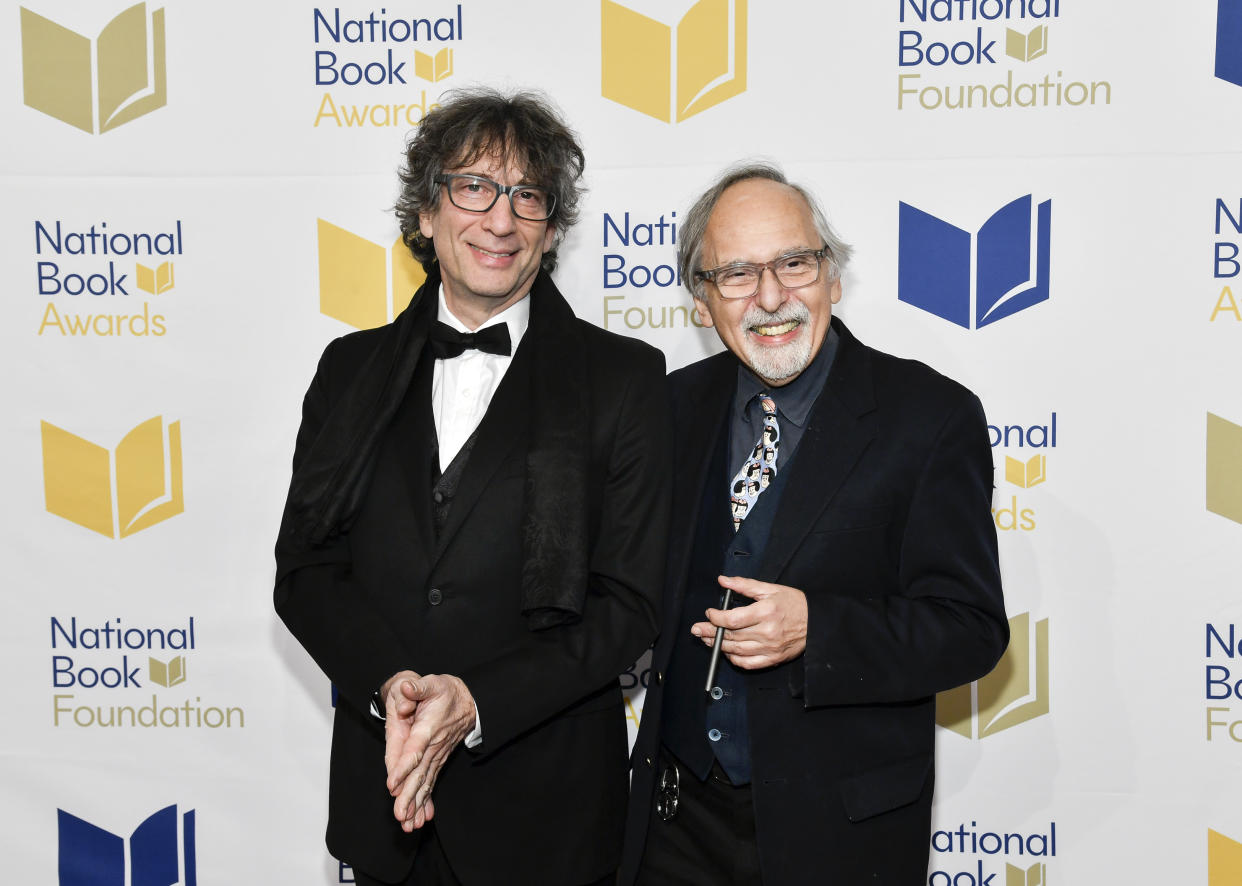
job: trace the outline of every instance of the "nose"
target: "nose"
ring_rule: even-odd
[[[768,267],[764,267],[761,272],[757,291],[754,297],[754,303],[768,313],[772,313],[781,307],[788,298],[787,291],[780,283],[774,270]]]
[[[516,218],[513,213],[511,204],[507,195],[501,194],[485,215],[483,222],[488,231],[498,236],[504,236],[512,232],[516,225]]]

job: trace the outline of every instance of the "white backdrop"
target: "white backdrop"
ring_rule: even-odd
[[[546,90],[584,139],[589,196],[563,250],[557,281],[581,317],[661,346],[672,369],[718,350],[715,335],[690,324],[686,292],[669,283],[674,223],[720,167],[744,157],[770,157],[823,198],[832,221],[856,250],[838,312],[867,344],[925,361],[977,391],[996,430],[996,504],[1008,612],[1032,639],[1013,646],[999,674],[956,697],[977,714],[941,730],[930,884],[1242,883],[1242,739],[1236,568],[1242,533],[1242,296],[1230,262],[1242,217],[1242,86],[1214,77],[1218,29],[1228,58],[1242,51],[1239,0],[1115,4],[1092,0],[896,0],[881,3],[703,0],[397,2],[140,4],[31,0],[0,11],[0,99],[4,108],[0,272],[4,285],[3,534],[7,567],[0,655],[11,693],[0,731],[0,812],[7,870],[14,881],[90,886],[67,871],[83,860],[101,877],[123,850],[137,866],[171,860],[181,884],[351,882],[323,847],[330,686],[271,612],[272,553],[302,396],[324,344],[352,327],[320,311],[324,269],[367,270],[377,281],[350,303],[388,306],[396,169],[408,130],[446,89],[479,83]],[[898,288],[924,286],[927,268],[899,266],[902,202],[973,234],[1002,206],[1027,195],[1050,206],[1048,299],[990,325],[968,330],[897,299]],[[355,252],[319,242],[319,219],[357,236]],[[148,96],[134,119],[109,127],[110,102]],[[641,713],[641,667],[629,675],[631,730]],[[164,266],[157,293],[139,290],[139,268]],[[382,71],[389,84],[315,82]],[[676,38],[681,84],[661,81]],[[720,86],[680,116],[690,96],[714,76]],[[148,505],[150,526],[124,529]]]

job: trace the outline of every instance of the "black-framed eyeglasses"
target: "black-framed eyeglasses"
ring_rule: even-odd
[[[552,216],[556,202],[555,195],[547,188],[528,184],[502,185],[488,178],[471,174],[437,174],[433,180],[438,184],[444,185],[452,204],[462,210],[482,213],[490,210],[502,194],[507,195],[513,214],[519,218],[534,221],[544,221]]]
[[[832,258],[826,245],[818,250],[801,250],[783,255],[769,262],[759,263],[738,262],[707,270],[696,271],[693,278],[713,282],[723,299],[742,299],[751,297],[756,293],[764,270],[770,270],[784,288],[791,289],[801,288],[815,283],[819,280],[821,263]]]

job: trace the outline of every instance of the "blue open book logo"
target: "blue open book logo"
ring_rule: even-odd
[[[898,299],[968,329],[982,327],[1049,299],[1050,232],[1051,200],[1041,202],[1033,214],[1031,194],[1005,205],[990,217],[974,237],[968,232],[904,202],[899,205],[899,266]]]
[[[1242,85],[1242,0],[1218,0],[1218,8],[1214,74],[1218,78],[1237,85]]]
[[[171,805],[154,813],[140,824],[129,839],[129,862],[127,871],[125,839],[58,808],[59,886],[197,886],[195,857],[194,810],[188,811],[178,819],[177,806]]]

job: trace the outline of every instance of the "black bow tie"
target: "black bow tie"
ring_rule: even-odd
[[[491,354],[507,356],[511,353],[511,343],[507,323],[500,323],[480,330],[474,333],[461,333],[442,322],[437,321],[431,331],[429,341],[432,352],[437,359],[450,359],[461,355],[465,350],[474,349]]]

